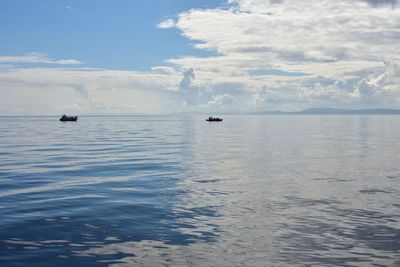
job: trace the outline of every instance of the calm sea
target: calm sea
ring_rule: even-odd
[[[201,116],[81,117],[78,122],[59,122],[57,117],[0,117],[0,266],[214,266],[396,266],[395,262],[400,260],[400,116],[345,116],[225,116],[223,123],[207,123]]]

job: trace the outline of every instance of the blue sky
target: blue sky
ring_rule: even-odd
[[[204,112],[250,112],[264,110],[298,110],[315,107],[356,108],[400,108],[400,71],[398,65],[400,58],[400,9],[396,0],[231,0],[209,1],[188,0],[110,1],[101,0],[71,1],[44,0],[40,1],[2,0],[0,6],[0,113],[6,115],[36,114],[41,115],[66,113],[83,114],[116,113],[132,114],[139,113]]]
[[[169,58],[185,55],[204,55],[209,53],[194,49],[184,38],[180,36],[177,29],[165,30],[155,27],[159,22],[180,12],[194,8],[203,8],[217,6],[219,2],[215,1],[175,0],[171,1],[159,0],[137,1],[121,0],[117,1],[93,0],[83,1],[79,0],[71,1],[38,0],[40,1],[4,0],[0,2],[0,34],[4,37],[0,43],[0,50],[2,55],[19,55],[34,52],[44,53],[56,58],[79,58],[86,66],[108,68],[143,70],[150,69],[153,65],[158,65]]]

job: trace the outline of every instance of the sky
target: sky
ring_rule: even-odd
[[[318,107],[343,108],[400,108],[400,8],[396,0],[205,0],[151,0],[141,1],[119,0],[36,0],[1,0],[0,8],[0,115],[110,114],[156,114],[190,112],[228,112],[239,113],[272,110],[292,111]]]

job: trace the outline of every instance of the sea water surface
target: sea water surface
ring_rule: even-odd
[[[57,117],[0,117],[0,266],[286,266],[395,266],[400,259],[400,116],[295,116],[225,116],[222,123],[208,123],[200,116],[80,117],[78,122],[59,122]]]

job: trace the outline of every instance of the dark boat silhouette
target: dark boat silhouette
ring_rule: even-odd
[[[60,119],[60,121],[64,121],[62,122],[69,121],[76,121],[78,120],[78,116],[67,116],[64,114]]]
[[[220,122],[224,120],[221,118],[208,117],[210,118],[206,119],[206,121],[213,122]]]

